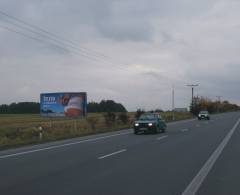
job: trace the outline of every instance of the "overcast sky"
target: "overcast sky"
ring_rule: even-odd
[[[196,95],[208,97],[215,100],[218,95],[234,103],[240,104],[240,93],[239,89],[240,79],[240,1],[234,0],[94,0],[0,0],[0,7],[0,104],[24,101],[39,101],[39,94],[44,92],[87,91],[89,101],[99,101],[103,99],[112,99],[123,104],[129,110],[136,110],[137,108],[152,109],[158,108],[171,109],[171,102],[172,86],[175,85],[175,107],[189,107],[191,91],[185,84],[197,83],[201,84],[195,91]],[[49,32],[52,35],[5,16],[2,12]]]

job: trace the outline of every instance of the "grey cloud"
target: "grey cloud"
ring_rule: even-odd
[[[13,101],[37,101],[40,92],[63,91],[88,91],[91,100],[99,100],[103,98],[114,99],[125,104],[129,110],[134,110],[139,107],[150,108],[160,107],[166,109],[171,108],[171,85],[176,84],[176,106],[187,107],[190,101],[190,91],[185,85],[191,82],[199,82],[200,85],[196,92],[200,95],[209,96],[213,98],[218,94],[239,103],[239,93],[236,89],[240,80],[238,75],[240,60],[238,52],[239,48],[239,12],[240,4],[236,2],[232,5],[232,0],[204,0],[200,1],[186,0],[100,0],[56,0],[52,1],[46,0],[37,1],[31,0],[1,0],[0,5],[2,10],[23,20],[48,30],[74,42],[77,46],[90,48],[90,56],[97,57],[91,50],[96,50],[108,56],[105,60],[111,63],[106,63],[101,57],[94,60],[87,56],[79,55],[72,51],[59,48],[46,39],[41,42],[37,42],[13,33],[0,29],[0,69],[0,89],[2,94],[0,103],[9,103]],[[0,18],[0,23],[6,23],[6,19]]]
[[[107,23],[102,24],[98,23],[98,29],[101,34],[106,38],[115,40],[120,41],[150,41],[152,36],[152,27],[148,24],[142,24],[138,22],[134,22],[134,21],[128,23],[130,24],[126,25],[123,25],[119,22],[113,21],[104,21]]]
[[[79,25],[83,27],[82,29],[93,28],[98,33],[105,38],[120,41],[149,41],[153,39],[154,31],[153,19],[160,18],[168,18],[168,16],[177,16],[175,17],[193,15],[205,9],[208,5],[213,3],[199,3],[186,0],[181,2],[173,0],[169,1],[143,0],[125,0],[121,1],[111,0],[102,0],[78,1],[74,0],[70,1],[45,1],[47,0],[39,1],[22,0],[20,5],[19,1],[15,1],[7,3],[2,2],[3,6],[0,7],[7,7],[6,10],[11,9],[10,13],[26,20],[32,23],[38,22],[42,26],[46,27],[54,32],[67,35],[69,32],[69,27],[73,31],[79,29]],[[87,38],[88,32],[83,32],[79,37]],[[62,28],[62,24],[66,25],[68,28]],[[14,4],[12,3],[15,2],[15,6],[9,7]]]
[[[100,14],[98,19],[95,24],[98,31],[106,38],[113,39],[119,41],[150,41],[153,34],[153,26],[151,25],[151,21],[149,15],[145,14],[149,10],[140,10],[142,11],[137,10],[137,6],[134,7],[129,5],[126,1],[117,2],[116,1],[111,4],[112,6],[107,8],[109,9],[104,11],[106,12]]]
[[[156,81],[162,84],[165,84],[166,86],[166,84],[171,86],[171,82],[172,84],[174,83],[173,80],[168,77],[168,76],[158,72],[154,71],[144,71],[140,74],[144,77],[142,78],[153,78],[155,83],[155,81]]]

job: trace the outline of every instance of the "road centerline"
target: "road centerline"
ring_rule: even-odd
[[[224,138],[220,144],[212,154],[194,178],[181,195],[195,195],[200,187],[201,185],[204,181],[208,174],[211,170],[218,158],[221,154],[224,149],[230,140],[233,134],[236,130],[238,126],[240,123],[240,117],[238,120],[232,128]]]
[[[128,151],[125,149],[123,149],[118,151],[102,156],[98,157],[99,160],[106,158],[111,156],[116,155],[120,153]]]

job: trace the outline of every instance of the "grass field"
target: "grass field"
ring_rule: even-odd
[[[128,113],[129,120],[126,124],[118,120],[112,123],[106,124],[104,116],[104,113],[90,113],[87,118],[81,119],[67,119],[57,118],[51,119],[47,118],[43,118],[36,114],[0,114],[0,150],[5,148],[14,147],[22,145],[32,144],[63,139],[77,137],[87,135],[100,133],[104,132],[115,131],[122,129],[131,127],[135,118],[135,113]],[[189,113],[176,113],[176,120],[181,120],[190,118],[193,116]],[[168,122],[172,120],[172,115],[169,111],[161,114],[164,119]],[[42,138],[40,139],[39,133],[40,135],[39,127],[42,127]]]

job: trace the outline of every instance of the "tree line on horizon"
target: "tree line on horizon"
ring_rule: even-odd
[[[233,104],[226,100],[224,101],[212,101],[211,99],[203,97],[194,97],[193,101],[193,105],[189,106],[192,113],[196,115],[202,110],[207,110],[211,113],[218,113],[233,111],[238,111],[240,110],[240,106],[236,105],[238,104]],[[17,103],[5,104],[0,105],[0,114],[36,114],[40,113],[40,103],[36,102],[21,102]],[[98,112],[127,112],[126,108],[120,103],[116,103],[115,101],[111,100],[103,100],[98,103],[99,102],[89,102],[87,105],[87,110],[89,113]],[[159,108],[158,112],[163,112]]]
[[[240,110],[240,106],[236,105],[238,104],[233,104],[226,100],[224,101],[212,101],[211,99],[204,97],[194,97],[193,101],[193,105],[190,106],[190,109],[193,114],[196,115],[201,111],[203,110],[207,110],[210,113],[221,113],[225,112],[238,111]]]
[[[40,103],[38,102],[20,102],[18,103],[14,103],[8,104],[10,105],[4,104],[0,105],[0,114],[36,114],[40,113]],[[116,103],[115,101],[111,100],[103,100],[98,103],[96,102],[89,102],[87,105],[87,111],[91,113],[92,112],[127,112],[126,108],[120,103]]]

